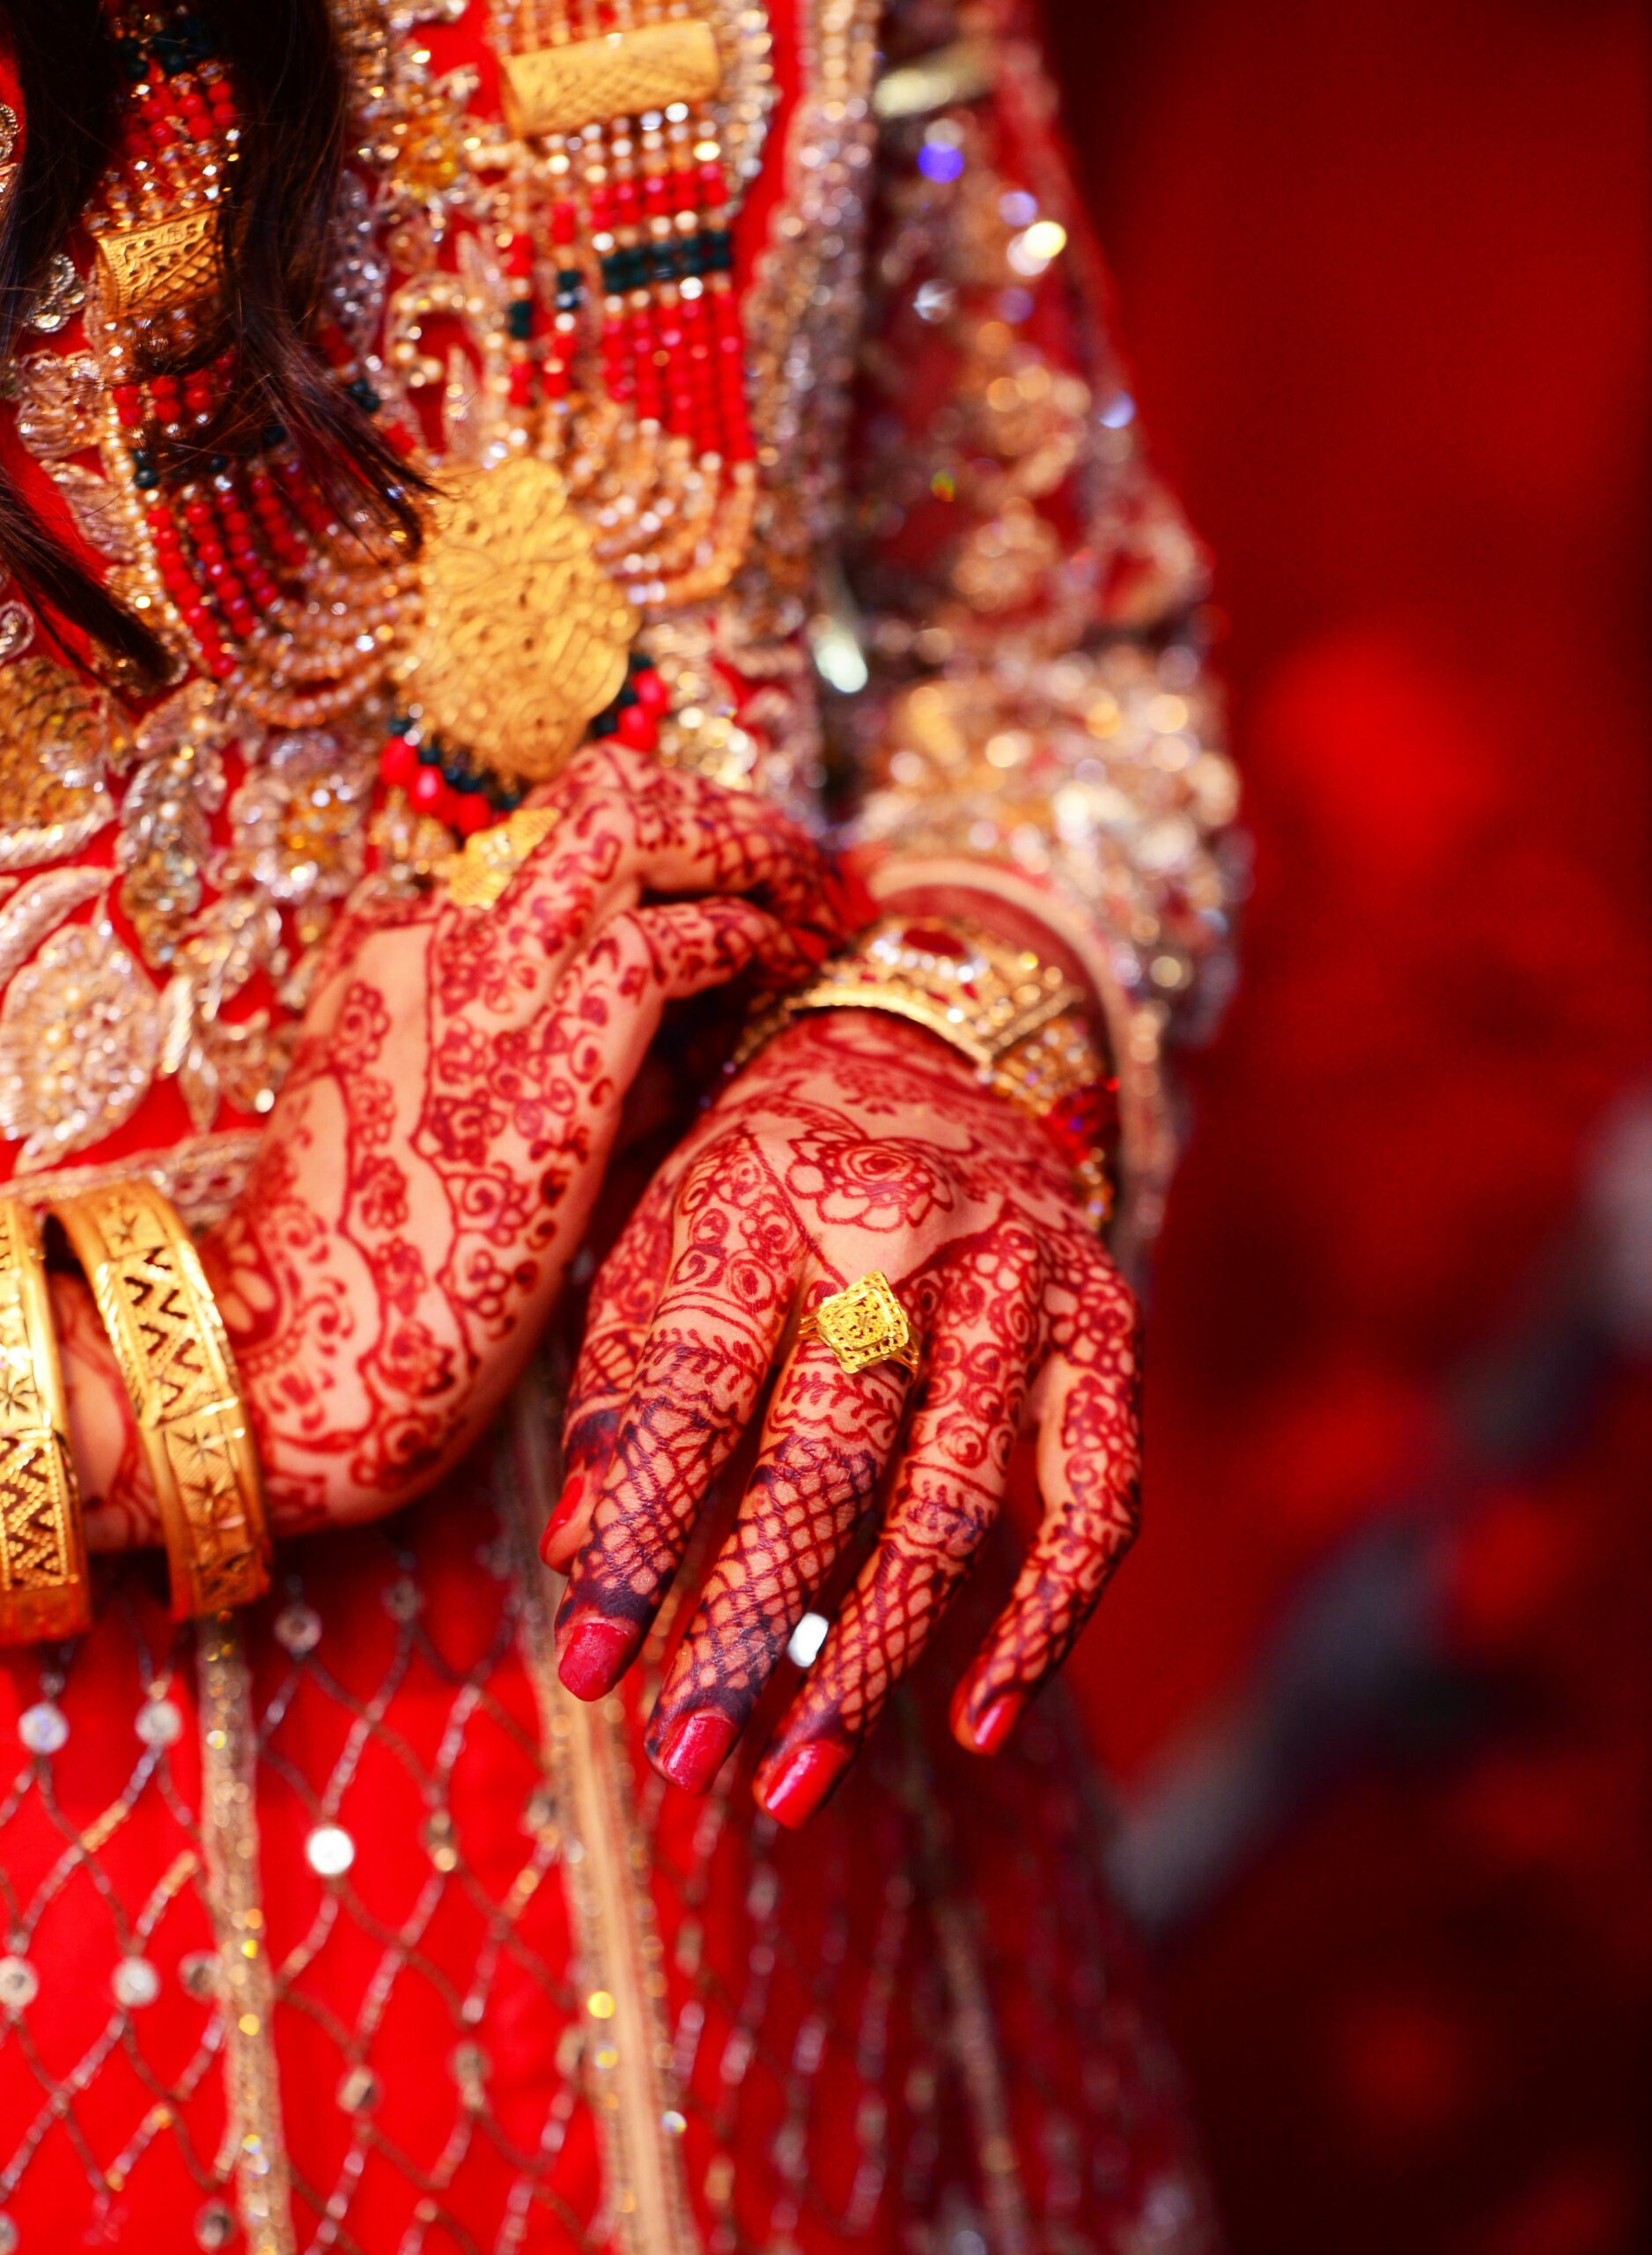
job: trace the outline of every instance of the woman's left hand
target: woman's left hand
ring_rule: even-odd
[[[632,1659],[676,1572],[714,1480],[754,1420],[772,1365],[782,1362],[734,1527],[715,1560],[649,1723],[648,1752],[663,1774],[694,1790],[709,1785],[865,1512],[879,1504],[882,1531],[756,1773],[757,1800],[782,1821],[798,1824],[822,1802],[926,1641],[1002,1507],[1013,1445],[1025,1421],[1036,1420],[1044,1520],[1007,1606],[956,1690],[952,1726],[966,1748],[994,1752],[1031,1696],[1065,1657],[1134,1532],[1138,1517],[1137,1315],[1132,1296],[1086,1224],[1063,1163],[1042,1131],[931,1033],[893,1018],[848,1010],[800,1019],[730,1086],[656,1178],[598,1279],[567,1414],[567,1483],[545,1541],[546,1557],[571,1573],[558,1625],[562,1680],[585,1698],[601,1697]],[[917,1378],[888,1359],[849,1376],[819,1338],[794,1339],[798,1316],[872,1269],[884,1273],[907,1309],[922,1353]]]

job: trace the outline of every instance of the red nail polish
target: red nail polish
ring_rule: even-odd
[[[655,1766],[673,1783],[690,1792],[702,1794],[711,1785],[737,1737],[740,1726],[715,1709],[702,1709],[682,1717],[673,1726],[654,1758]]]
[[[814,1741],[801,1746],[757,1797],[765,1812],[792,1830],[801,1826],[825,1800],[851,1758],[846,1749],[829,1741]]]
[[[540,1554],[546,1564],[550,1564],[549,1550],[556,1539],[577,1513],[582,1500],[586,1484],[585,1474],[576,1471],[568,1477],[557,1503],[540,1539]]]
[[[995,1754],[1006,1740],[1028,1703],[1027,1693],[1018,1690],[1003,1693],[990,1704],[971,1726],[966,1726],[973,1749],[984,1755]]]
[[[638,1634],[633,1625],[588,1614],[582,1617],[576,1614],[564,1632],[558,1655],[558,1676],[564,1686],[583,1700],[593,1700],[604,1695],[616,1682],[629,1661]]]

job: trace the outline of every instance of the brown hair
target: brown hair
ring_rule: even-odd
[[[227,274],[219,331],[195,359],[233,346],[246,386],[223,427],[202,442],[210,452],[239,433],[283,424],[334,499],[365,500],[377,519],[417,540],[418,518],[412,495],[420,484],[306,343],[306,329],[319,303],[346,151],[347,75],[325,0],[193,0],[193,11],[234,80],[243,129],[241,159],[223,239]],[[25,133],[19,170],[0,215],[0,368],[6,365],[41,280],[81,213],[115,144],[122,84],[121,57],[107,0],[0,0],[0,37],[10,50],[20,87]],[[33,513],[14,483],[0,467],[0,562],[37,608],[155,674],[162,656],[151,632],[108,595]]]

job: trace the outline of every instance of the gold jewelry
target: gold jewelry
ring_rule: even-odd
[[[497,905],[521,865],[557,825],[557,815],[544,808],[522,807],[513,810],[505,822],[470,835],[461,850],[451,857],[442,869],[450,904],[467,909],[489,909]]]
[[[887,1359],[896,1361],[915,1375],[920,1361],[917,1335],[907,1310],[881,1271],[871,1271],[824,1300],[802,1317],[797,1335],[799,1341],[817,1337],[831,1350],[843,1371],[852,1375]]]
[[[159,1503],[170,1567],[173,1618],[194,1618],[248,1603],[269,1588],[270,1563],[268,1528],[257,1460],[225,1327],[193,1243],[180,1216],[160,1192],[144,1180],[129,1179],[65,1200],[55,1207],[90,1283],[133,1408]]]
[[[765,1007],[736,1048],[734,1067],[744,1065],[780,1028],[802,1014],[839,1009],[871,1009],[919,1024],[969,1059],[980,1079],[1039,1122],[1069,1164],[1089,1222],[1099,1230],[1111,1216],[1112,1198],[1108,1152],[1117,1128],[1117,1081],[1093,1029],[1093,1015],[1083,990],[1029,950],[1012,946],[967,923],[890,915],[868,927],[845,952],[830,961],[802,988]]]
[[[77,1635],[91,1624],[90,1589],[77,1486],[67,1439],[66,1405],[37,1222],[29,1208],[17,1200],[0,1199],[0,1644],[11,1645]]]
[[[403,682],[429,728],[465,747],[496,774],[527,783],[547,780],[564,765],[593,720],[623,687],[640,614],[596,559],[593,534],[571,500],[558,469],[530,456],[447,479],[431,515],[421,560],[424,627]]]

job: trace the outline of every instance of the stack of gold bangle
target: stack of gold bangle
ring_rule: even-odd
[[[128,1181],[87,1192],[54,1207],[87,1276],[131,1404],[159,1505],[169,1560],[173,1617],[199,1617],[249,1602],[269,1586],[269,1543],[258,1465],[225,1328],[191,1239],[170,1202],[147,1182]],[[70,1637],[91,1624],[90,1589],[81,1505],[67,1433],[66,1401],[38,1224],[28,1206],[0,1198],[0,1645]]]

